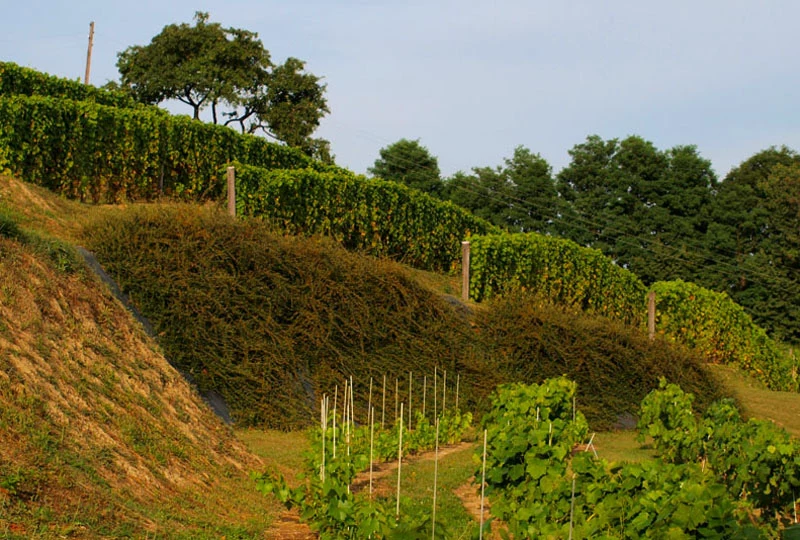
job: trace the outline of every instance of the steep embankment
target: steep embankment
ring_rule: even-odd
[[[68,245],[25,230],[7,210],[14,203],[7,197],[0,199],[0,537],[105,536],[151,534],[190,537],[250,532],[256,534],[265,527],[264,499],[251,491],[247,472],[259,465],[159,353],[155,345],[97,279],[87,273]],[[45,197],[40,201],[54,210],[61,202],[30,191],[22,197]],[[60,218],[46,214],[39,206],[40,215],[58,231]],[[38,219],[31,209],[17,215],[21,221]],[[7,195],[7,181],[0,194]]]

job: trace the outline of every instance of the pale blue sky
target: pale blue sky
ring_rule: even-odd
[[[210,11],[212,20],[257,32],[276,62],[292,55],[307,61],[309,71],[326,78],[331,111],[317,134],[329,139],[339,164],[363,173],[374,162],[380,148],[401,138],[419,139],[438,159],[444,175],[478,166],[497,166],[521,144],[542,155],[558,170],[570,161],[566,151],[592,133],[608,138],[638,134],[664,149],[679,144],[695,144],[721,175],[754,153],[773,144],[800,149],[800,70],[798,66],[800,3],[795,0],[707,0],[655,2],[645,0],[581,1],[499,0],[495,2],[447,1],[220,1],[16,1],[0,0],[0,58],[73,79],[83,75],[89,21],[97,23],[91,82],[99,85],[116,77],[116,53],[132,44],[145,44],[168,23],[190,22],[196,10]]]

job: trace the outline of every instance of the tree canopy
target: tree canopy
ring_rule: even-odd
[[[515,231],[528,232],[534,231],[542,233],[549,232],[559,213],[559,203],[553,180],[551,167],[544,158],[519,145],[511,158],[505,158],[503,167],[474,167],[472,174],[457,173],[445,182],[445,197],[455,203],[469,209],[477,215],[495,224]]]
[[[370,174],[376,177],[405,184],[415,189],[434,195],[440,195],[443,187],[437,158],[432,155],[426,147],[422,146],[418,140],[401,139],[396,142],[379,150],[379,157],[368,170]]]
[[[298,148],[315,157],[330,160],[329,143],[311,136],[328,110],[321,78],[304,71],[305,62],[291,57],[282,65],[273,64],[257,33],[237,28],[224,28],[221,24],[210,22],[208,13],[196,12],[193,26],[186,23],[168,25],[145,46],[132,46],[119,53],[117,65],[121,76],[120,87],[144,103],[155,104],[174,99],[191,106],[194,119],[200,119],[200,112],[210,107],[212,122],[238,126],[244,132],[253,133],[261,129],[271,137]]]

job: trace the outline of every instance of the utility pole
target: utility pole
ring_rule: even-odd
[[[85,73],[84,84],[88,85],[89,84],[91,64],[91,59],[93,43],[94,29],[94,21],[90,22],[87,53],[86,68]]]

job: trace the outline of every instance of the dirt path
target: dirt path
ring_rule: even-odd
[[[273,526],[266,534],[266,538],[294,540],[309,540],[318,538],[317,534],[312,531],[307,524],[301,522],[298,509],[284,510],[277,519]],[[377,481],[388,476],[397,469],[397,460],[374,464],[372,476],[374,489]],[[357,493],[369,488],[369,470],[358,474],[351,486],[352,492]],[[435,451],[430,451],[403,458],[403,465],[419,461],[435,459]],[[439,458],[461,450],[474,444],[463,442],[458,444],[439,448]],[[390,495],[388,488],[373,491],[376,496]]]
[[[480,523],[481,515],[481,504],[480,493],[475,483],[474,477],[472,477],[465,484],[454,490],[454,494],[459,498],[467,511],[477,523]],[[492,522],[492,533],[483,537],[489,540],[499,540],[503,537],[498,533],[499,529],[505,529],[503,523],[496,520]],[[484,500],[483,518],[485,522],[491,518],[489,500]]]

